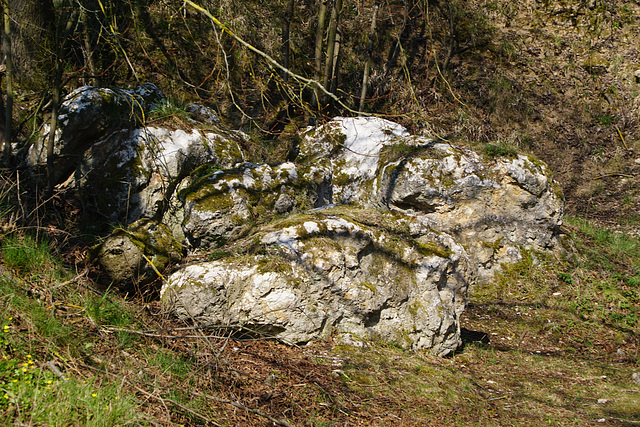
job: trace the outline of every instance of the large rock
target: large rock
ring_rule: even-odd
[[[243,160],[241,151],[237,139],[218,133],[195,130],[190,132],[153,127],[144,127],[132,130],[121,130],[94,144],[86,150],[77,168],[74,183],[82,197],[95,213],[107,218],[112,223],[117,222],[130,223],[141,218],[161,218],[168,207],[169,201],[180,181],[197,167],[206,164],[213,168],[229,168]]]
[[[558,183],[553,181],[551,171],[540,161],[530,156],[516,155],[509,157],[483,157],[473,151],[461,149],[445,142],[409,135],[400,125],[377,118],[339,118],[320,128],[307,130],[300,148],[302,176],[310,180],[321,175],[325,185],[326,203],[348,204],[368,208],[385,208],[418,218],[434,230],[450,233],[464,245],[477,265],[481,282],[490,279],[503,263],[510,263],[521,259],[523,250],[541,251],[554,247],[562,220],[564,206],[562,192]]]
[[[496,157],[483,157],[472,151],[459,149],[447,143],[410,135],[400,125],[378,118],[339,118],[321,127],[306,130],[295,163],[287,163],[274,168],[267,165],[258,166],[247,164],[235,170],[217,171],[202,179],[192,180],[183,195],[187,199],[184,226],[186,236],[193,246],[214,244],[219,246],[244,234],[256,219],[269,212],[300,212],[310,208],[339,204],[371,209],[391,210],[419,219],[434,230],[449,233],[464,244],[478,268],[480,281],[488,281],[503,264],[520,260],[524,251],[540,251],[553,247],[562,221],[563,197],[559,186],[552,178],[551,173],[542,162],[530,156]]]
[[[182,193],[186,205],[184,231],[193,246],[209,247],[234,244],[246,248],[248,242],[261,245],[264,253],[256,257],[240,256],[186,267],[173,274],[162,287],[163,306],[181,317],[203,323],[243,325],[270,332],[290,341],[303,342],[335,332],[354,340],[380,338],[410,348],[428,347],[438,354],[449,354],[460,342],[458,320],[469,284],[489,279],[503,264],[519,260],[525,251],[544,251],[553,247],[562,218],[563,206],[562,193],[544,164],[528,156],[484,157],[442,141],[412,136],[397,124],[377,118],[340,118],[305,132],[296,161],[278,167],[245,165],[232,170],[214,172],[201,180],[190,178]],[[279,213],[289,213],[290,217],[266,227],[254,228],[254,223]]]
[[[208,324],[231,324],[270,333],[290,342],[299,343],[328,336],[333,333],[348,337],[349,341],[376,340],[395,343],[405,348],[429,348],[438,355],[447,355],[460,345],[459,317],[465,305],[467,287],[475,272],[462,247],[444,233],[434,233],[412,218],[374,211],[337,207],[301,215],[296,215],[263,228],[250,238],[261,247],[260,255],[231,257],[226,259],[187,266],[169,277],[162,290],[162,303],[181,317]]]
[[[80,87],[66,96],[59,109],[57,134],[55,139],[54,152],[56,159],[53,179],[57,183],[67,178],[74,168],[81,155],[94,143],[104,138],[110,133],[119,129],[136,127],[145,122],[145,118],[149,111],[164,99],[164,95],[154,84],[146,83],[131,90],[104,88],[96,88],[89,86]],[[32,166],[41,167],[46,165],[47,159],[46,143],[49,137],[46,133],[44,138],[37,141],[29,150],[29,161]]]
[[[240,146],[247,142],[240,133],[223,130],[213,114],[194,110],[194,117],[209,122],[203,130],[172,130],[144,125],[142,118],[159,94],[145,85],[137,93],[84,88],[65,100],[57,149],[62,158],[74,154],[59,172],[61,180],[71,167],[75,173],[68,183],[76,187],[94,224],[134,224],[118,229],[94,250],[109,280],[121,286],[164,280],[161,292],[164,309],[199,323],[243,326],[269,332],[296,344],[336,333],[349,343],[383,339],[407,348],[429,348],[438,355],[450,354],[460,343],[459,317],[465,305],[467,290],[473,283],[490,279],[505,262],[515,262],[527,251],[546,251],[554,246],[563,213],[562,194],[545,165],[530,156],[485,157],[442,141],[412,136],[400,125],[378,118],[337,118],[320,127],[307,129],[302,135],[296,160],[276,166],[245,163]],[[222,259],[183,266],[167,276],[184,251],[224,255]],[[44,161],[36,147],[32,153],[33,164]]]

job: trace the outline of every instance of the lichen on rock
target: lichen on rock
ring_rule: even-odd
[[[442,141],[411,135],[401,126],[381,118],[338,118],[301,134],[295,160],[278,165],[257,165],[246,162],[241,149],[243,135],[226,130],[172,130],[131,122],[131,126],[108,131],[95,117],[97,129],[76,163],[72,183],[87,204],[87,211],[123,225],[94,250],[109,280],[121,286],[162,281],[162,307],[183,319],[209,325],[220,324],[251,328],[297,344],[334,335],[358,346],[372,340],[383,340],[410,349],[427,348],[439,355],[451,354],[460,344],[460,320],[469,288],[494,276],[504,263],[513,263],[533,252],[550,250],[555,245],[563,212],[562,194],[546,166],[537,159],[512,153],[483,156]],[[121,107],[106,90],[72,94],[63,120],[62,139],[73,115],[102,108],[100,102]],[[192,255],[223,253],[209,261],[170,268],[181,258],[183,250]],[[97,106],[83,106],[93,96]]]

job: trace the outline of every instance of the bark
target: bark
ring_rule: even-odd
[[[294,11],[294,0],[288,0],[285,12],[283,25],[282,30],[282,61],[284,68],[290,68],[290,24],[292,20]],[[288,82],[288,75],[283,72],[282,74],[282,78],[284,82]]]
[[[58,112],[61,99],[63,63],[63,55],[69,36],[74,25],[76,16],[72,11],[67,17],[65,27],[58,32],[54,59],[55,63],[53,73],[52,102],[50,128],[46,147],[47,149],[47,192],[48,196],[52,195],[56,183],[54,171],[55,163],[54,145],[55,141],[55,135],[58,124]]]
[[[316,31],[315,52],[315,66],[314,81],[319,82],[323,80],[322,71],[322,59],[325,24],[326,16],[327,0],[320,0],[320,7],[318,13],[318,26]],[[314,98],[312,104],[317,110],[319,108],[320,98],[320,91],[318,87],[314,87]]]
[[[55,11],[52,0],[4,0],[9,4],[11,17],[12,47],[13,66],[16,77],[22,82],[26,82],[32,86],[39,87],[39,81],[45,82],[51,68],[51,63],[50,59],[54,51],[53,35],[55,23]]]
[[[339,22],[340,14],[342,10],[342,0],[336,0],[333,6],[331,14],[328,37],[327,38],[327,53],[325,65],[325,71],[323,77],[323,85],[326,91],[331,92],[331,86],[333,78],[334,62],[337,44],[336,43],[336,36]]]
[[[12,55],[11,48],[12,44],[11,23],[11,12],[9,0],[5,0],[3,4],[3,30],[4,34],[3,41],[3,52],[5,56],[6,90],[6,105],[5,114],[4,137],[4,147],[3,151],[4,165],[8,167],[10,164],[11,150],[13,99],[13,78]]]
[[[378,1],[375,2],[374,9],[370,29],[368,36],[367,56],[364,70],[363,74],[362,87],[360,97],[360,101],[358,111],[363,112],[367,95],[370,74],[370,70],[372,62],[373,49],[375,34],[376,25],[377,19],[377,15],[379,7]]]
[[[89,84],[95,87],[99,85],[97,74],[97,69],[94,62],[93,57],[93,51],[89,29],[89,22],[86,9],[82,8],[80,13],[83,30],[82,36],[83,40],[83,45],[85,62],[85,66],[88,70],[90,75],[89,78]]]
[[[399,33],[390,50],[389,55],[385,69],[385,74],[389,73],[393,69],[394,69],[397,62],[398,55],[401,49],[403,36],[408,27],[410,23],[410,14],[413,4],[413,0],[404,0],[404,4],[403,21],[402,26]]]
[[[456,31],[453,13],[450,0],[446,2],[447,10],[442,9],[442,11],[447,17],[448,22],[449,26],[449,41],[445,58],[443,62],[442,69],[443,71],[448,69],[450,61],[452,57],[457,49],[457,33]]]

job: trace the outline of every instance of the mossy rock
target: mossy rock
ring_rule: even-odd
[[[97,259],[102,268],[108,282],[120,288],[138,290],[156,281],[163,278],[169,266],[178,263],[183,255],[183,247],[176,241],[168,227],[161,223],[147,219],[143,219],[136,222],[127,228],[116,228],[104,242],[92,248],[91,253],[92,257]]]

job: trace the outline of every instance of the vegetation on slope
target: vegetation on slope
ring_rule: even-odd
[[[41,425],[383,425],[391,422],[400,425],[588,425],[597,421],[612,425],[640,424],[640,385],[633,382],[632,373],[640,371],[640,241],[625,234],[608,231],[584,220],[571,219],[565,230],[566,253],[543,258],[534,253],[506,269],[493,284],[473,290],[462,322],[465,346],[454,356],[444,359],[373,342],[360,349],[337,345],[330,339],[300,348],[276,342],[247,330],[243,333],[223,329],[203,329],[175,321],[160,311],[159,303],[119,294],[94,283],[83,262],[81,241],[70,242],[68,235],[49,230],[49,241],[37,227],[9,229],[16,212],[4,202],[1,222],[7,230],[1,234],[0,308],[0,424]]]
[[[385,425],[586,425],[601,421],[607,425],[640,424],[640,386],[631,379],[640,369],[638,318],[640,314],[640,250],[637,236],[640,63],[637,1],[577,0],[560,2],[529,0],[374,1],[344,2],[340,20],[342,39],[332,91],[342,103],[316,103],[313,87],[282,75],[193,8],[178,0],[138,1],[84,1],[85,10],[70,1],[55,2],[55,19],[44,20],[63,30],[68,21],[75,24],[65,43],[29,43],[49,50],[17,81],[13,123],[14,162],[1,174],[0,211],[0,424],[63,425]],[[300,127],[360,108],[365,64],[372,66],[362,109],[400,122],[418,133],[456,138],[455,142],[495,153],[533,152],[548,163],[565,190],[569,213],[565,252],[546,259],[535,253],[509,268],[491,285],[473,290],[463,319],[465,346],[456,356],[444,360],[375,343],[361,349],[337,347],[330,340],[297,349],[259,337],[178,324],[160,311],[157,302],[117,293],[93,283],[92,265],[85,265],[85,242],[95,239],[77,232],[81,206],[67,199],[61,187],[45,200],[24,171],[24,156],[31,143],[45,136],[58,71],[62,95],[81,85],[130,86],[150,80],[167,93],[171,105],[150,120],[172,126],[185,126],[185,104],[194,101],[214,108],[230,128],[240,128],[253,135],[247,149],[255,162],[277,162],[287,158],[291,135]],[[318,1],[298,0],[288,16],[288,1],[212,1],[198,2],[240,38],[283,63],[283,24],[289,20],[289,68],[301,77],[319,79],[315,59]],[[323,44],[322,71],[328,52]],[[375,33],[370,31],[377,6]],[[59,59],[50,65],[41,58]]]

